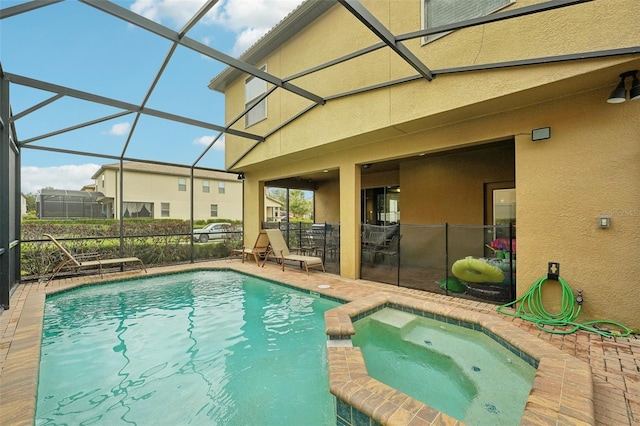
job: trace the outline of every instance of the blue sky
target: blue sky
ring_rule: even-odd
[[[68,87],[137,105],[143,100],[171,46],[169,41],[75,0],[68,0],[32,11],[0,20],[0,61],[5,72]],[[224,96],[208,89],[206,84],[227,66],[181,46],[174,54],[146,106],[155,109],[224,126]],[[237,57],[302,2],[302,0],[221,0],[186,36],[232,56]],[[125,155],[130,157],[190,165],[197,159],[217,132],[142,115]],[[46,186],[62,189],[78,189],[93,182],[89,179],[101,164],[111,163],[115,160],[50,152],[24,148],[22,152],[22,193],[33,193]],[[20,141],[117,113],[121,110],[68,97],[64,97],[16,121],[16,130]],[[118,156],[122,151],[135,115],[128,115],[31,143],[33,145]],[[114,2],[176,31],[184,25],[203,4],[205,0],[129,0]],[[51,93],[11,83],[10,97],[13,113],[17,114],[52,96]],[[224,170],[224,140],[216,143],[197,165]],[[12,7],[27,1],[0,0],[0,8]]]

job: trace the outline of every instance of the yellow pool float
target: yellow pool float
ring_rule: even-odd
[[[482,260],[471,257],[466,257],[455,262],[452,266],[452,272],[455,277],[465,282],[480,283],[500,283],[504,281],[505,277],[502,271],[497,267]]]

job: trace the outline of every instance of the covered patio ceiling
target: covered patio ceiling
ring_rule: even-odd
[[[505,148],[513,145],[513,139],[502,140],[489,142],[481,144],[427,153],[422,153],[416,156],[396,158],[378,162],[362,164],[361,173],[363,177],[370,175],[388,172],[396,172],[400,170],[400,164],[406,161],[452,155],[456,155],[461,153],[478,151],[493,147],[500,147]],[[323,182],[339,180],[339,169],[327,169],[318,171],[311,171],[301,176],[286,177],[281,179],[265,182],[265,186],[270,187],[277,187],[295,189],[314,190]]]
[[[138,101],[132,102],[96,94],[111,92],[106,82],[94,92],[87,91],[37,79],[4,69],[0,57],[0,75],[10,86],[23,86],[47,92],[49,97],[21,111],[13,111],[2,119],[8,121],[15,133],[18,148],[31,149],[116,160],[178,165],[193,168],[204,168],[202,160],[212,148],[226,133],[254,141],[254,147],[268,139],[270,135],[292,122],[313,108],[339,98],[420,79],[430,82],[437,75],[548,63],[635,54],[640,53],[640,46],[618,49],[585,52],[549,57],[530,58],[518,61],[464,66],[450,69],[431,69],[428,64],[422,62],[403,45],[404,41],[430,35],[538,13],[588,2],[593,0],[554,0],[530,6],[516,8],[465,21],[404,34],[394,34],[357,0],[307,0],[281,22],[280,31],[296,31],[300,29],[284,25],[293,15],[305,12],[309,16],[308,10],[315,9],[318,16],[337,4],[349,11],[356,18],[353,25],[364,25],[380,39],[379,43],[313,67],[293,76],[284,77],[273,75],[256,68],[255,64],[260,60],[259,42],[237,59],[187,36],[219,1],[209,0],[178,31],[159,24],[115,3],[101,0],[77,0],[81,5],[127,23],[154,37],[168,41],[169,47],[162,58],[148,57],[160,64],[155,75],[142,76],[142,81],[147,81],[149,87]],[[247,73],[268,82],[271,86],[265,97],[277,90],[285,90],[311,101],[311,106],[290,117],[277,127],[264,134],[236,130],[231,127],[247,114],[248,110],[224,123],[219,122],[220,117],[197,118],[152,108],[148,104],[170,65],[180,59],[176,53],[178,49],[185,49],[208,58],[227,67],[220,73]],[[390,49],[414,69],[416,75],[378,85],[323,97],[292,83],[292,80],[364,55],[379,49]],[[193,126],[216,132],[213,140],[188,162],[182,163],[158,161],[130,149],[145,117],[168,121],[177,125]],[[23,119],[36,112],[46,112],[48,105],[70,98],[108,107],[115,112],[44,133],[23,138],[19,135],[29,133],[27,127],[22,127]],[[49,139],[125,116],[133,116],[133,123],[119,152],[108,153],[93,146],[88,142],[79,148],[70,149],[59,145],[44,143]],[[63,0],[36,0],[0,9],[0,23],[50,7]],[[235,165],[250,152],[252,147],[241,158],[227,160],[226,170],[233,170]],[[594,82],[601,86],[615,83],[614,76],[601,76],[602,81]],[[321,179],[337,171],[322,172],[304,179]],[[262,39],[277,35],[273,30]],[[81,55],[83,52],[69,52],[70,55]],[[2,50],[14,48],[10,45],[4,45]],[[384,167],[395,167],[393,161]],[[172,143],[168,140],[157,143]]]

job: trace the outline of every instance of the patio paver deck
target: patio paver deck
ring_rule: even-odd
[[[348,301],[356,300],[384,292],[466,309],[483,313],[512,324],[525,331],[532,341],[543,340],[561,351],[587,363],[591,367],[595,413],[594,421],[577,422],[569,419],[550,422],[549,418],[523,419],[523,424],[553,424],[640,425],[640,338],[605,338],[599,335],[580,331],[570,335],[555,335],[538,330],[534,324],[499,314],[495,310],[495,305],[467,300],[361,280],[348,280],[335,275],[313,272],[308,276],[303,272],[288,267],[283,273],[279,266],[268,264],[262,269],[249,262],[243,264],[239,259],[225,260],[183,265],[176,265],[149,269],[149,275],[207,268],[228,268],[325,294]],[[103,280],[98,275],[69,279],[55,280],[45,287],[45,283],[20,284],[11,295],[11,309],[0,314],[0,411],[3,425],[33,424],[44,302],[46,293],[89,283],[104,282],[141,275],[137,271],[107,275]],[[328,289],[317,288],[322,284],[330,284]]]

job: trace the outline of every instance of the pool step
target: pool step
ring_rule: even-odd
[[[383,324],[396,329],[401,330],[408,325],[415,319],[414,315],[408,313],[393,309],[384,309],[374,313],[370,315],[370,320]]]
[[[425,327],[416,315],[393,309],[384,309],[374,313],[369,317],[371,321],[385,328],[396,330],[401,339],[409,343],[415,344],[424,347],[429,347],[430,350],[437,350],[449,354],[447,349],[450,345],[452,338],[446,330],[448,324],[443,324],[438,328]]]

